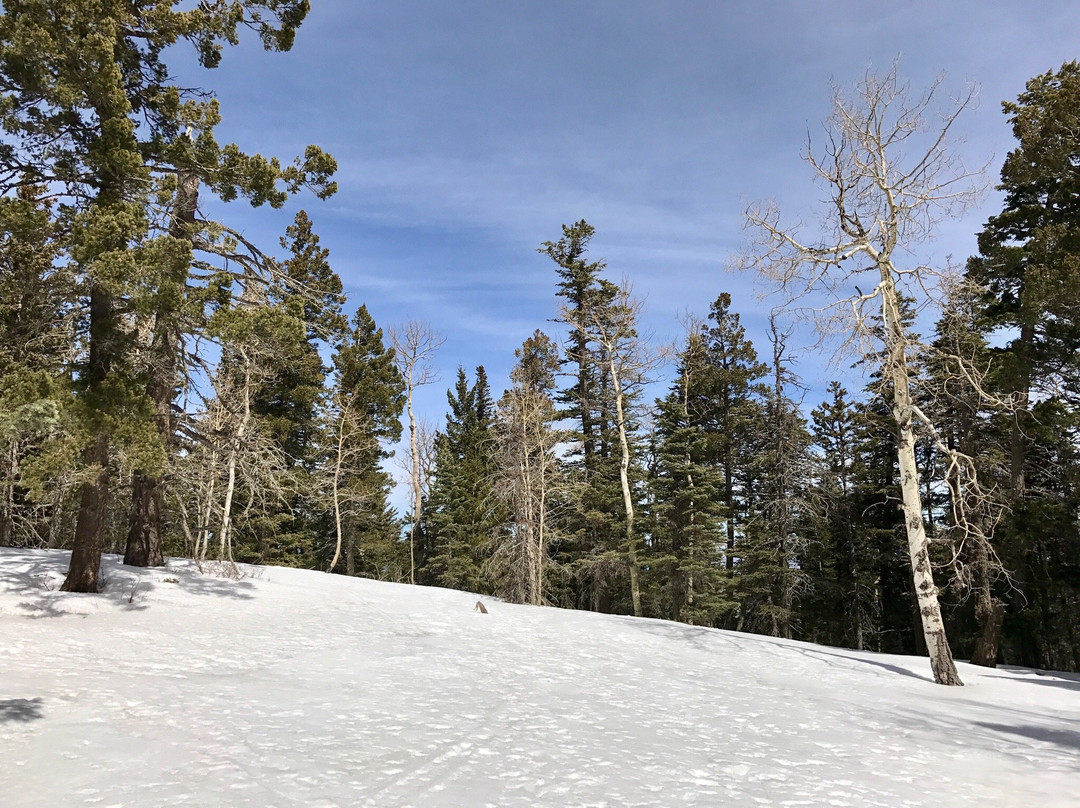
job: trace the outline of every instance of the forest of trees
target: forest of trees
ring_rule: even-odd
[[[931,102],[907,96],[893,74],[865,80],[854,99],[838,95],[825,146],[808,159],[833,203],[820,231],[802,239],[770,208],[751,208],[746,218],[756,241],[737,262],[782,293],[765,344],[752,345],[720,276],[705,319],[687,322],[682,343],[665,349],[641,334],[642,301],[588,251],[594,228],[578,220],[538,247],[552,269],[554,327],[531,334],[517,350],[508,390],[494,392],[484,367],[458,369],[444,423],[429,429],[413,412],[413,390],[428,383],[440,338],[418,322],[383,331],[364,305],[348,304],[312,217],[301,209],[276,244],[253,244],[227,221],[204,219],[207,199],[276,208],[334,194],[335,161],[314,145],[288,163],[214,139],[223,111],[210,93],[175,84],[165,58],[187,44],[204,68],[217,68],[246,29],[270,51],[288,51],[307,11],[307,0],[233,0],[177,9],[180,4],[10,0],[0,26],[0,545],[71,549],[66,591],[97,592],[102,552],[123,552],[127,565],[156,566],[172,555],[230,568],[237,562],[280,564],[492,594],[517,602],[638,615],[876,651],[932,654],[937,679],[951,684],[945,656],[1080,671],[1080,62],[1036,77],[1004,109],[1017,139],[1000,172],[1003,207],[978,233],[978,253],[955,271],[910,266],[908,249],[956,206],[964,177],[948,157],[946,135],[964,102],[943,117],[921,150]],[[830,383],[822,401],[810,401],[793,359],[793,315],[809,308],[837,315],[817,325],[846,331],[847,354],[869,380],[861,390]],[[411,505],[404,514],[391,507],[390,447],[407,437]]]

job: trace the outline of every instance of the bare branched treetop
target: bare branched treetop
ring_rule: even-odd
[[[389,335],[398,368],[409,384],[413,387],[426,385],[437,381],[437,371],[432,363],[434,355],[446,340],[431,328],[428,324],[416,321],[410,321],[399,327],[392,328]]]
[[[806,158],[828,196],[819,230],[805,235],[796,227],[785,226],[776,205],[752,206],[745,215],[756,244],[739,261],[741,268],[756,270],[788,306],[810,316],[823,338],[842,333],[844,347],[853,347],[876,364],[884,383],[882,393],[895,421],[899,480],[914,588],[935,682],[948,685],[961,685],[945,633],[923,517],[920,470],[913,450],[918,434],[929,434],[947,459],[958,534],[989,550],[990,496],[979,485],[973,458],[939,440],[933,421],[918,405],[912,387],[913,365],[922,349],[911,330],[911,307],[941,306],[951,270],[919,262],[913,248],[930,238],[937,223],[960,212],[976,198],[982,187],[983,171],[969,172],[947,145],[958,117],[974,101],[974,87],[939,111],[940,77],[918,98],[899,82],[895,65],[883,76],[867,73],[852,96],[833,88],[833,113],[825,124],[825,144],[816,150],[811,142]],[[977,373],[958,374],[960,385],[969,386]],[[962,364],[964,356],[950,357]]]
[[[833,87],[833,113],[824,124],[824,142],[818,145],[809,137],[806,158],[827,194],[819,226],[814,229],[786,224],[776,204],[753,204],[746,212],[746,226],[752,233],[753,246],[736,260],[738,268],[758,272],[768,284],[767,293],[779,295],[785,305],[797,304],[797,313],[812,320],[824,338],[844,334],[844,343],[864,343],[869,336],[870,313],[881,304],[882,284],[894,282],[900,295],[916,300],[916,308],[936,299],[941,282],[953,270],[921,262],[913,249],[931,238],[936,223],[962,213],[985,189],[985,165],[971,171],[950,147],[957,118],[976,100],[976,87],[969,87],[960,97],[944,100],[940,76],[922,96],[914,96],[907,85],[899,81],[895,64],[885,75],[866,74],[853,93]]]

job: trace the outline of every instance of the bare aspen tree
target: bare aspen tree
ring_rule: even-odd
[[[520,361],[511,373],[512,386],[499,401],[496,431],[496,456],[498,468],[494,488],[495,495],[505,504],[512,517],[510,527],[501,529],[495,540],[490,564],[501,595],[509,601],[541,605],[545,602],[545,572],[551,540],[550,519],[551,503],[561,488],[560,460],[556,450],[561,434],[551,426],[558,416],[552,397],[558,365],[557,344],[537,330],[516,353]]]
[[[174,464],[178,501],[189,495],[199,523],[192,529],[187,503],[181,508],[182,527],[197,562],[205,560],[209,551],[211,537],[216,535],[218,560],[229,563],[232,573],[239,574],[233,561],[233,537],[237,521],[245,519],[256,505],[288,502],[296,483],[290,472],[291,460],[260,426],[253,410],[253,404],[263,385],[274,373],[272,350],[249,322],[226,344],[225,355],[211,378],[211,394],[204,398],[203,412],[186,415],[183,430],[193,444]],[[258,319],[260,310],[247,304],[241,313]],[[246,495],[246,501],[237,502],[238,491]]]
[[[615,289],[611,305],[578,310],[564,307],[561,317],[574,331],[584,336],[598,348],[598,363],[609,377],[615,409],[615,424],[620,450],[620,481],[625,517],[625,542],[634,616],[642,616],[639,563],[637,557],[638,538],[635,532],[635,512],[629,476],[631,448],[628,430],[630,396],[645,383],[648,372],[660,359],[650,354],[645,340],[639,336],[636,329],[644,303],[633,295],[629,283],[625,282]]]
[[[435,353],[443,343],[444,339],[433,331],[427,324],[412,321],[390,332],[390,340],[395,352],[396,362],[405,382],[406,398],[406,408],[409,424],[410,456],[410,488],[412,496],[412,510],[409,530],[410,564],[409,583],[415,583],[416,554],[415,541],[423,505],[422,464],[420,437],[418,424],[414,409],[414,395],[416,388],[435,382],[438,376],[432,362]]]
[[[325,484],[329,491],[335,527],[335,551],[327,571],[332,573],[342,555],[344,532],[343,526],[345,517],[370,499],[370,493],[349,485],[349,473],[370,455],[377,442],[367,427],[364,415],[355,409],[353,398],[348,396],[337,396],[335,402],[335,408],[331,422],[331,436],[332,442]]]
[[[974,89],[935,115],[940,77],[922,97],[914,98],[898,80],[895,66],[883,76],[867,73],[852,98],[834,90],[833,113],[827,123],[823,150],[809,149],[806,158],[829,195],[820,233],[807,236],[782,224],[776,206],[753,206],[746,212],[747,226],[756,236],[757,249],[739,260],[742,267],[760,272],[791,304],[799,300],[825,330],[841,325],[848,344],[858,345],[868,356],[875,338],[883,345],[876,351],[897,432],[897,455],[910,560],[923,631],[936,683],[961,686],[946,636],[929,553],[915,453],[916,432],[933,426],[913,401],[911,372],[916,343],[903,318],[903,296],[914,296],[920,305],[934,302],[943,272],[915,261],[911,248],[929,237],[938,221],[959,211],[976,197],[981,185],[946,146],[957,117],[973,102]],[[875,331],[871,312],[878,312],[880,327]]]

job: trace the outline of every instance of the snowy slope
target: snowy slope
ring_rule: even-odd
[[[58,593],[68,554],[0,549],[0,803],[4,808],[86,806],[252,806],[789,806],[1080,806],[1080,681],[1075,677],[959,667],[968,687],[948,690],[931,684],[924,659],[866,654],[653,621],[488,602],[489,614],[474,612],[475,595],[266,567],[238,582],[196,573],[186,561],[170,561],[167,570],[134,570],[106,558],[107,590],[98,597]]]

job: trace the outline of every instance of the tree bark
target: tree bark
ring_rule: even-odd
[[[633,611],[636,617],[642,616],[639,570],[636,549],[636,537],[634,533],[634,510],[628,475],[630,460],[630,450],[626,429],[622,386],[616,366],[614,355],[609,358],[609,369],[615,395],[617,425],[621,451],[620,468],[620,479],[626,522],[625,531]]]
[[[915,449],[915,437],[912,425],[913,413],[907,355],[907,342],[903,333],[899,296],[893,281],[892,264],[882,263],[882,292],[888,354],[886,377],[893,385],[892,413],[898,428],[897,452],[908,548],[920,618],[934,679],[938,684],[958,686],[963,684],[956,669],[946,635],[938,599],[938,591],[933,579],[929,548],[924,522]]]
[[[154,567],[164,565],[162,534],[162,527],[164,515],[164,499],[162,487],[162,479],[159,475],[136,472],[132,482],[132,506],[124,560],[125,565],[141,567]]]
[[[342,515],[340,499],[340,484],[344,461],[344,448],[346,424],[350,401],[343,405],[338,422],[338,436],[332,483],[332,495],[336,542],[335,552],[327,571],[332,573],[341,556],[343,540],[343,532]]]
[[[94,429],[96,433],[90,445],[83,452],[82,461],[92,475],[80,486],[80,503],[72,545],[72,553],[69,571],[61,589],[68,592],[96,593],[104,544],[109,498],[109,484],[110,436],[104,424],[95,423]],[[111,294],[96,280],[91,287],[89,307],[89,353],[86,378],[88,405],[94,407],[93,397],[100,391],[109,375],[112,367],[114,345],[117,338],[114,307]]]
[[[90,469],[94,470],[92,478],[83,483],[80,489],[80,507],[72,547],[72,552],[69,570],[61,589],[68,592],[97,593],[107,514],[109,487],[109,437],[103,431],[83,453],[83,463]]]
[[[422,490],[420,478],[420,462],[416,420],[413,408],[413,395],[414,387],[411,371],[407,383],[407,414],[409,421],[411,469],[410,479],[413,497],[413,513],[409,533],[410,570],[409,577],[410,584],[415,584],[415,544],[417,528],[421,517],[422,505]]]
[[[990,668],[996,668],[998,649],[1005,611],[1005,604],[995,600],[990,607],[988,613],[982,617],[982,631],[976,641],[972,654],[971,660],[972,664]]]

